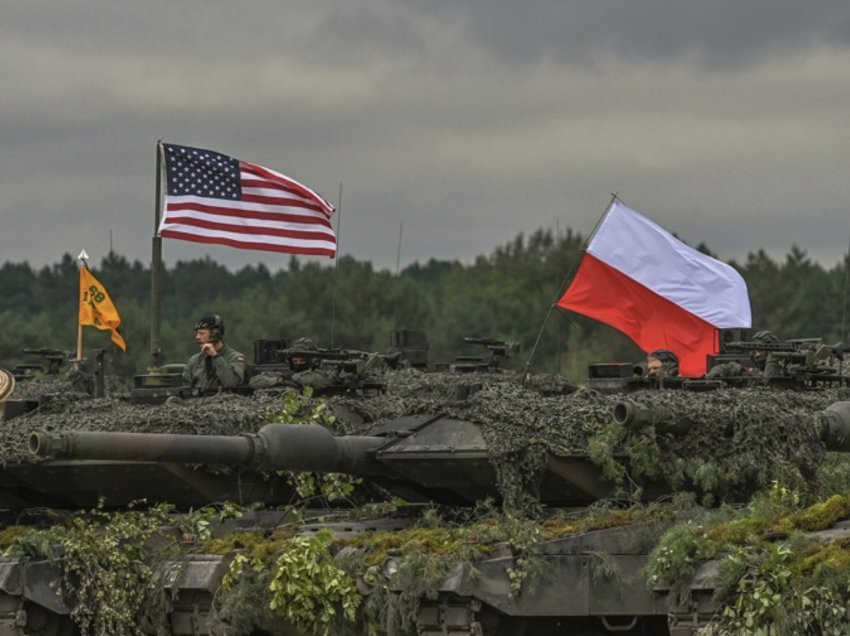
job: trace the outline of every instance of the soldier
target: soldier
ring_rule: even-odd
[[[246,373],[246,360],[244,355],[224,344],[224,322],[218,314],[201,317],[195,325],[195,339],[201,350],[190,358],[183,373],[183,382],[194,392],[202,392],[222,388],[233,388],[244,384]]]
[[[777,355],[766,350],[757,349],[752,351],[750,358],[753,366],[745,367],[737,362],[728,362],[713,366],[705,376],[709,379],[716,379],[750,377],[760,377],[766,380],[777,377],[783,374],[781,362]],[[755,333],[752,337],[752,342],[759,342],[770,343],[781,342],[781,339],[769,330],[762,330]]]
[[[659,349],[648,354],[647,359],[647,374],[649,377],[662,378],[678,377],[678,358],[673,352],[663,349]]]
[[[765,350],[754,350],[751,356],[754,366],[753,375],[760,375],[766,379],[782,375],[782,367],[779,358],[774,354]],[[772,343],[777,343],[782,340],[772,332],[768,330],[762,330],[753,335],[752,340],[757,342]]]
[[[310,338],[300,338],[294,342],[292,349],[296,351],[290,355],[289,365],[292,371],[292,379],[302,387],[309,386],[317,390],[326,388],[336,383],[337,379],[336,375],[333,371],[319,368],[317,364],[314,364],[309,353],[318,352],[318,348]],[[298,355],[302,352],[307,355]]]

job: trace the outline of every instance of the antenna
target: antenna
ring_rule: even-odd
[[[612,197],[596,224],[593,231],[585,240],[581,250],[577,254],[566,275],[545,316],[526,362],[521,381],[522,385],[524,385],[529,375],[530,364],[534,356],[547,323],[560,298],[563,294],[568,281],[574,276],[584,253],[591,239],[616,200],[618,200],[618,193],[612,193]]]
[[[399,276],[400,258],[401,248],[402,244],[403,228],[403,221],[400,221],[399,235],[398,242],[397,250],[396,271],[396,276]]]
[[[332,276],[331,291],[331,303],[332,305],[330,331],[330,346],[334,345],[335,318],[336,308],[336,295],[335,291],[337,274],[339,261],[339,254],[341,242],[341,219],[342,197],[342,189],[343,185],[341,180],[339,187],[337,210],[337,223],[336,250],[334,256],[334,271]]]
[[[848,252],[844,259],[845,276],[844,293],[842,308],[841,339],[842,344],[845,339],[845,333],[847,308],[848,288],[848,279],[850,279],[850,237],[848,240]]]

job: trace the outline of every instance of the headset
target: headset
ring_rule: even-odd
[[[212,314],[199,319],[195,325],[195,330],[202,329],[210,329],[210,340],[214,343],[221,341],[224,335],[225,329],[223,319],[218,314]]]
[[[647,358],[654,358],[659,360],[663,363],[671,362],[678,365],[679,361],[677,356],[671,351],[663,349],[659,349],[652,352],[648,354]]]

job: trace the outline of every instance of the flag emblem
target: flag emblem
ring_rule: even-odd
[[[646,352],[664,348],[673,352],[679,357],[679,373],[690,378],[705,374],[708,355],[717,352],[716,334],[719,328],[750,327],[751,311],[746,283],[735,269],[688,246],[649,219],[615,199],[592,237],[574,279],[556,305],[596,319],[622,331]]]
[[[163,217],[158,231],[162,237],[205,243],[222,244],[237,248],[334,257],[336,253],[336,237],[330,220],[335,208],[311,189],[276,171],[213,151],[170,144],[161,144],[164,162],[166,187]]]
[[[80,295],[79,316],[79,326],[93,326],[101,330],[109,330],[111,334],[111,341],[126,352],[126,344],[123,338],[118,332],[121,320],[117,310],[107,291],[87,267],[83,265],[80,269],[79,291]]]

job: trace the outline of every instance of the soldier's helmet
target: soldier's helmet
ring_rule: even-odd
[[[670,350],[662,349],[658,349],[649,353],[647,357],[649,359],[656,359],[662,363],[662,375],[669,376],[674,376],[678,375],[678,367],[679,363],[677,355]]]
[[[195,331],[202,329],[209,329],[211,338],[214,341],[218,341],[222,339],[225,331],[225,327],[223,319],[218,314],[211,314],[200,318],[195,325]]]
[[[756,342],[770,343],[781,342],[780,338],[770,330],[762,330],[757,332],[752,336],[752,340]],[[765,367],[768,354],[767,350],[756,350],[751,352],[750,359],[757,368],[763,371]]]
[[[772,331],[768,330],[762,330],[755,333],[752,337],[752,341],[763,342],[780,342],[780,338],[773,333]]]
[[[296,340],[291,348],[295,350],[302,351],[317,351],[318,348],[312,339],[303,337]]]
[[[647,356],[650,358],[655,358],[663,362],[670,362],[674,363],[678,366],[678,357],[671,351],[664,349],[660,349],[652,352]]]
[[[303,337],[296,340],[291,347],[293,351],[289,359],[290,367],[293,371],[304,371],[310,367],[310,361],[308,357],[303,355],[299,355],[299,352],[314,352],[319,349],[315,344],[312,339]]]

